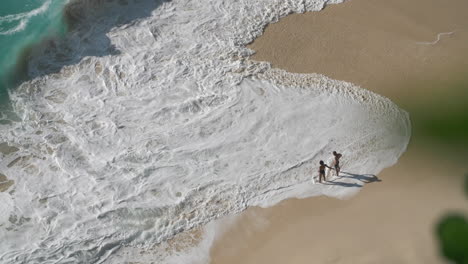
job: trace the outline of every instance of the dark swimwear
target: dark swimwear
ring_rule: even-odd
[[[320,170],[319,173],[321,174],[325,174],[325,170]]]

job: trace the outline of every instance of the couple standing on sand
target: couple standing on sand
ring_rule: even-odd
[[[326,165],[322,160],[318,163],[320,164],[319,171],[319,183],[321,183],[322,178],[322,176],[324,180],[326,180],[325,175],[325,167],[329,168],[330,169],[334,169]],[[334,165],[336,173],[337,177],[338,176],[340,171],[339,160],[342,156],[342,154],[338,153],[335,151],[333,151],[332,155],[333,153],[335,160]]]

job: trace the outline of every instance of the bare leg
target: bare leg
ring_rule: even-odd
[[[323,176],[324,181],[326,181],[325,174],[321,173],[320,172],[319,178],[320,180],[319,181],[321,184],[322,180],[321,182]]]

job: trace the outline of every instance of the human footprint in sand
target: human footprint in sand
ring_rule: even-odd
[[[326,181],[325,173],[325,169],[326,167],[330,169],[332,169],[332,168],[328,166],[321,160],[319,163],[320,164],[319,169],[319,183],[323,182],[322,181],[321,182],[322,176],[325,181]]]
[[[336,176],[339,176],[340,168],[339,161],[342,156],[342,154],[338,153],[335,151],[333,151],[334,159],[335,157],[334,165],[336,173]]]

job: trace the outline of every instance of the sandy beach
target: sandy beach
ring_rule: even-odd
[[[255,0],[251,1],[59,0],[4,0],[0,13],[0,69],[0,170],[0,264],[29,263],[175,264],[368,263],[446,263],[439,255],[434,231],[438,222],[449,212],[468,212],[468,197],[462,193],[464,176],[468,174],[468,30],[467,0],[348,0],[338,5],[339,0]],[[332,151],[343,153],[339,178],[328,169],[326,182],[318,182],[318,164],[322,160],[333,167]],[[460,227],[461,240],[468,237]]]
[[[433,225],[446,211],[459,210],[466,210],[466,201],[462,194],[460,177],[446,179],[445,175],[447,170],[456,175],[466,171],[446,162],[441,163],[439,159],[431,161],[430,156],[419,153],[413,148],[401,158],[398,165],[384,171],[378,177],[383,181],[367,184],[361,192],[350,200],[343,201],[325,197],[318,197],[301,200],[295,199],[287,200],[272,208],[250,208],[240,216],[236,224],[230,227],[212,249],[212,263],[394,263],[444,263],[438,256],[436,243],[433,236]]]
[[[421,1],[352,0],[341,4],[328,6],[321,12],[290,15],[267,27],[263,35],[252,43],[250,48],[257,52],[251,59],[271,62],[273,66],[290,72],[307,73],[320,73],[335,79],[348,81],[387,97],[409,112],[413,123],[413,136],[407,152],[401,157],[397,165],[387,169],[378,175],[379,181],[367,183],[361,192],[349,200],[340,200],[324,197],[315,197],[301,200],[290,199],[270,208],[250,208],[240,215],[236,223],[230,226],[211,249],[211,263],[445,263],[438,255],[436,241],[433,235],[434,225],[446,213],[455,210],[466,210],[468,203],[462,192],[463,175],[468,171],[468,166],[463,161],[468,156],[462,144],[454,147],[424,131],[424,121],[420,113],[442,113],[447,107],[440,102],[453,102],[454,108],[463,107],[459,99],[466,95],[466,87],[452,84],[462,80],[466,76],[468,57],[468,22],[463,14],[468,8],[467,1],[455,0],[450,2],[437,0]]]
[[[439,87],[466,73],[468,52],[468,22],[465,18],[465,12],[468,8],[466,1],[454,0],[449,2],[437,0],[422,1],[418,0],[409,2],[401,0],[386,1],[378,0],[352,0],[336,5],[329,5],[321,11],[303,14],[292,14],[267,27],[263,35],[252,43],[249,47],[256,52],[251,59],[271,62],[272,66],[296,73],[320,73],[334,79],[348,81],[390,98],[405,109],[406,101],[413,105],[415,99],[428,99],[448,92]]]

